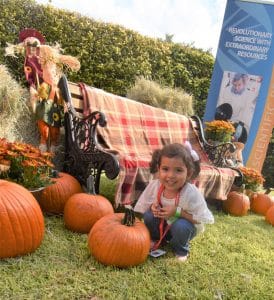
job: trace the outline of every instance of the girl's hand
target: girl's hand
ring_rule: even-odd
[[[168,219],[173,216],[175,215],[176,210],[176,206],[167,206],[165,207],[160,209],[159,216],[159,217],[163,218]]]
[[[160,211],[160,207],[158,203],[153,203],[151,206],[151,210],[154,216],[155,217],[159,217],[157,218],[161,217],[159,215]]]

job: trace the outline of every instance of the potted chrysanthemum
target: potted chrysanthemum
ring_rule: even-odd
[[[256,192],[259,190],[263,188],[263,183],[265,180],[264,178],[260,172],[253,168],[251,168],[242,166],[238,169],[242,172],[243,176],[243,185],[246,191]]]
[[[51,160],[53,154],[48,152],[42,153],[38,148],[26,143],[18,142],[9,142],[4,138],[0,138],[0,179],[3,179],[15,182],[23,186],[30,191],[39,189],[51,184],[51,179],[52,171],[54,166]]]
[[[209,122],[205,122],[206,127],[205,128],[205,136],[208,141],[212,143],[216,142],[220,143],[231,142],[232,136],[235,131],[235,129],[233,125],[230,121],[218,120],[214,120]]]

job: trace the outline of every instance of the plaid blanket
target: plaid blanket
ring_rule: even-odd
[[[148,183],[151,178],[149,169],[149,165],[153,151],[160,148],[164,145],[171,143],[183,143],[187,140],[191,143],[193,148],[197,151],[202,161],[200,174],[196,180],[195,183],[206,198],[225,200],[228,193],[232,185],[236,174],[233,170],[226,168],[217,168],[212,165],[201,147],[196,135],[192,128],[192,123],[188,117],[168,111],[143,104],[133,100],[111,94],[99,89],[89,87],[81,85],[81,92],[85,101],[82,106],[86,115],[91,112],[97,110],[101,111],[106,115],[107,121],[107,127],[97,127],[100,138],[101,145],[107,150],[118,155],[120,166],[120,171],[115,200],[117,206],[120,204],[131,204],[135,202]]]

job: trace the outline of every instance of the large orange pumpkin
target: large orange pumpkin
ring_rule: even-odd
[[[224,211],[235,216],[242,216],[246,215],[250,207],[250,202],[248,196],[242,193],[235,191],[233,191],[228,194],[227,198],[228,199],[223,202],[223,207]]]
[[[41,209],[36,200],[29,191],[20,185],[4,180],[0,180],[0,258],[5,258],[18,256],[33,252],[35,250],[40,246],[44,236],[44,218]]]
[[[98,220],[92,228],[88,237],[88,246],[93,256],[102,264],[115,266],[123,268],[137,265],[143,263],[146,259],[148,255],[150,247],[150,235],[148,230],[144,224],[139,220],[134,218],[134,214],[132,210],[127,209],[125,213],[116,213],[107,215]]]
[[[113,208],[110,202],[104,197],[100,195],[91,194],[85,193],[78,193],[71,196],[68,200],[65,205],[64,212],[64,218],[65,226],[69,229],[76,232],[83,233],[88,233],[94,224],[102,217],[106,215],[114,212]]]
[[[265,216],[265,220],[273,226],[274,226],[274,205],[272,205],[267,211]]]
[[[64,212],[64,206],[67,201],[73,194],[80,193],[83,191],[81,186],[79,182],[72,176],[66,173],[59,172],[56,178],[53,178],[53,184],[49,185],[42,191],[40,196],[39,203],[43,211],[54,214],[59,214]]]
[[[259,193],[255,193],[251,196],[250,200],[251,204],[251,210],[256,213],[258,214],[265,215],[267,211],[274,203],[270,196],[266,194]]]

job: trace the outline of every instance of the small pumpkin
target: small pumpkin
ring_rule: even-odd
[[[274,226],[274,205],[272,205],[267,211],[265,216],[265,220],[273,226]]]
[[[35,251],[40,245],[43,239],[45,227],[44,224],[44,218],[40,207],[36,200],[29,191],[22,186],[15,183],[4,180],[0,180],[0,258],[6,258],[24,255]]]
[[[256,213],[258,214],[265,215],[267,211],[274,203],[274,202],[268,194],[258,193],[253,193],[253,194],[250,199],[251,205],[251,210]]]
[[[116,213],[107,215],[98,220],[92,228],[88,237],[88,246],[94,258],[104,265],[110,265],[124,268],[138,265],[144,262],[148,255],[150,247],[150,235],[148,230],[144,224],[134,216],[134,213],[132,209],[126,209],[125,213]]]
[[[77,193],[71,196],[68,200],[65,205],[64,212],[64,222],[66,227],[70,230],[81,233],[88,233],[94,224],[102,217],[106,215],[115,212],[110,202],[104,197],[100,195],[96,195],[95,193],[93,177],[94,176],[90,175],[87,181],[87,193]]]
[[[69,198],[72,194],[80,193],[83,191],[81,186],[79,182],[74,177],[67,173],[59,172],[56,177],[57,178],[52,178],[53,184],[48,186],[42,191],[40,196],[39,203],[43,211],[48,213],[57,214],[63,213],[65,204]]]
[[[238,191],[233,191],[229,193],[227,197],[227,200],[223,201],[223,207],[224,211],[232,215],[237,216],[245,216],[250,208],[250,202],[248,196],[243,193],[237,192]]]

